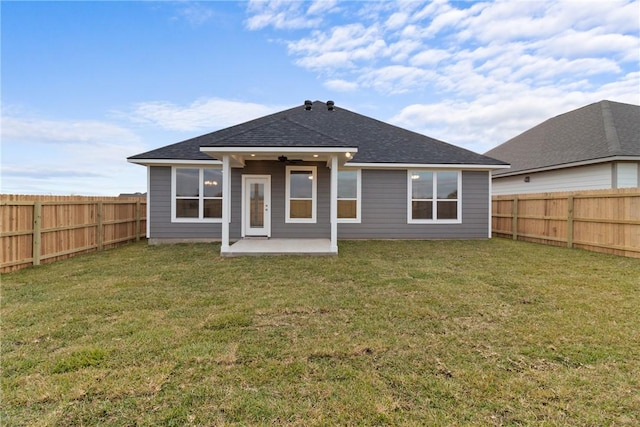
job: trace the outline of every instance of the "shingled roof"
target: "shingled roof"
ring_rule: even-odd
[[[494,171],[493,176],[510,175],[529,172],[539,169],[553,169],[580,162],[590,162],[607,161],[623,157],[637,157],[640,161],[640,106],[604,100],[549,119],[485,153],[486,155],[511,163],[511,169]]]
[[[325,102],[314,101],[309,111],[303,106],[296,107],[141,154],[129,157],[129,160],[212,160],[209,156],[200,151],[200,147],[341,147],[357,147],[357,152],[351,162],[356,163],[458,164],[465,165],[488,165],[503,166],[507,163],[450,144],[337,107],[330,111]]]

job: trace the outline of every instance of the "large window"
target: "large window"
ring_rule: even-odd
[[[286,222],[316,223],[317,180],[317,168],[314,166],[286,166]]]
[[[459,171],[441,171],[409,170],[408,175],[408,222],[413,223],[428,223],[432,222],[455,223],[461,222],[461,206],[460,202],[461,180],[461,175]]]
[[[172,220],[186,222],[196,222],[200,221],[217,222],[221,221],[222,215],[223,181],[222,169],[218,168],[173,168],[172,181],[173,200],[172,213]]]
[[[360,222],[360,170],[338,170],[337,219],[341,222]]]

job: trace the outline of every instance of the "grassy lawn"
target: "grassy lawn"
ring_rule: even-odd
[[[443,242],[340,242],[340,257],[314,258],[303,257],[219,258],[219,245],[146,246],[145,242],[2,276],[2,425],[467,425],[640,425],[640,260],[498,239],[489,241]]]

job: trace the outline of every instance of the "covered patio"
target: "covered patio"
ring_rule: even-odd
[[[329,228],[327,238],[272,238],[272,221],[281,221],[282,217],[272,218],[272,204],[285,202],[270,199],[277,189],[271,187],[272,173],[260,174],[250,173],[242,174],[240,223],[241,227],[240,240],[231,245],[230,225],[232,218],[232,179],[223,180],[222,216],[221,225],[221,255],[226,256],[298,254],[300,255],[337,255],[338,189],[338,168],[344,165],[357,151],[357,147],[349,146],[342,147],[330,146],[311,147],[247,146],[201,146],[200,151],[214,158],[221,159],[223,176],[232,177],[231,169],[244,169],[248,163],[277,161],[288,169],[315,169],[317,166],[305,167],[304,164],[325,163],[330,171],[329,180]],[[287,210],[285,224],[317,224],[315,214],[317,197],[314,189],[313,202],[308,209],[313,212],[312,217],[291,219]],[[314,172],[308,179],[316,186],[317,178]],[[285,191],[289,191],[289,182]],[[286,209],[291,205],[286,203]]]
[[[266,238],[260,239],[244,238],[232,244],[225,250],[221,250],[221,255],[226,257],[247,256],[278,255],[326,256],[337,255],[337,248],[333,251],[330,239],[297,239],[275,238]]]

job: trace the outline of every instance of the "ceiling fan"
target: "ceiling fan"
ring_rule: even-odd
[[[288,157],[283,155],[282,155],[278,157],[278,160],[283,163],[292,164],[293,164],[304,161],[301,159],[288,159]]]

